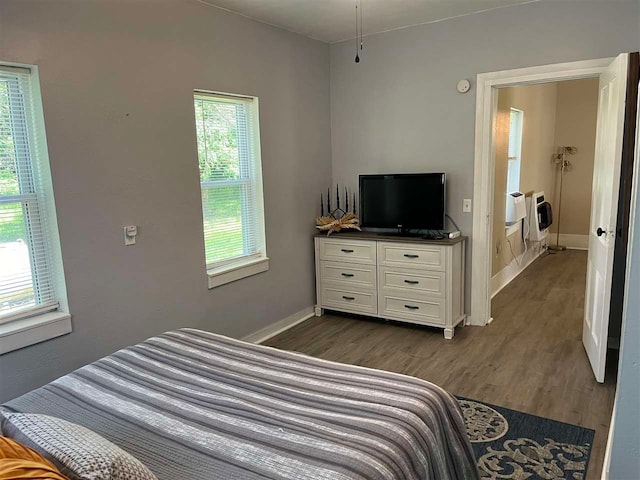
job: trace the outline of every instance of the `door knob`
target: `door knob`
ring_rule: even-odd
[[[606,231],[604,230],[600,227],[598,227],[598,229],[596,231],[598,237],[603,236],[601,235],[606,234]]]

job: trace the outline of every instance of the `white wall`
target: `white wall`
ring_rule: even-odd
[[[463,78],[474,80],[478,73],[520,67],[615,56],[619,53],[638,50],[640,43],[638,32],[639,4],[637,0],[576,2],[568,1],[531,3],[365,37],[364,50],[359,64],[354,64],[354,42],[344,42],[331,46],[331,116],[333,181],[355,185],[360,173],[442,171],[448,173],[448,204],[450,213],[467,236],[472,232],[472,214],[462,214],[462,199],[473,197],[473,179],[475,88],[463,95],[456,92],[456,83]],[[470,285],[470,269],[467,269],[467,285]],[[467,287],[467,310],[469,306],[469,291]],[[472,265],[468,254],[467,265]]]
[[[329,46],[190,0],[125,1],[121,0],[1,0],[0,5],[0,60],[39,65],[43,103],[69,301],[75,331],[69,335],[0,356],[0,401],[11,398],[122,347],[170,329],[189,325],[239,338],[314,304],[313,219],[317,213],[319,192],[330,183]],[[192,92],[195,88],[259,96],[269,271],[210,291],[207,287]],[[132,223],[140,226],[137,246],[124,248],[121,227]]]

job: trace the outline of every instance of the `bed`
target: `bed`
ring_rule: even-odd
[[[161,480],[208,479],[320,479],[333,480],[458,479],[471,480],[479,478],[460,409],[454,397],[436,385],[408,376],[329,361],[236,340],[195,329],[181,329],[159,335],[105,357],[5,404],[5,411],[48,415],[87,427],[140,460]]]

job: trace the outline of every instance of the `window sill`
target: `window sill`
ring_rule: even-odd
[[[505,236],[507,237],[512,235],[520,230],[520,226],[521,222],[519,221],[509,225],[505,225]]]
[[[208,288],[211,289],[250,276],[267,271],[269,268],[269,260],[266,256],[239,264],[230,265],[223,268],[215,269],[211,269],[207,271],[208,279]]]
[[[13,321],[0,325],[0,355],[12,351],[66,334],[72,332],[71,319],[71,315],[64,312],[55,311]]]

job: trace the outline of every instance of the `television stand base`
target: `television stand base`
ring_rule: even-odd
[[[377,236],[372,232],[339,234],[329,237],[319,234],[314,237],[316,282],[316,315],[322,314],[323,309],[441,328],[446,339],[453,339],[455,327],[464,323],[465,237],[439,243],[422,241],[417,239]]]

